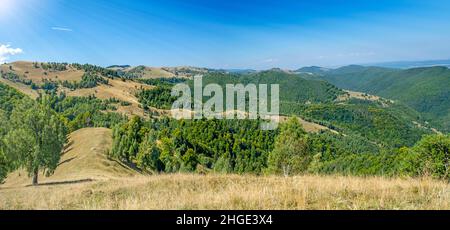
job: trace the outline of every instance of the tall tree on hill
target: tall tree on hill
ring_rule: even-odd
[[[275,141],[275,145],[273,151],[269,155],[268,160],[269,172],[279,174],[283,173],[286,177],[292,173],[300,173],[306,170],[312,158],[308,137],[297,117],[291,117],[286,123],[281,125],[281,130]]]
[[[29,100],[23,100],[13,111],[10,118],[11,127],[15,127],[4,137],[5,151],[8,156],[13,156],[18,165],[26,169],[28,173],[32,178],[33,185],[37,185],[39,171],[43,171],[48,176],[52,174],[58,165],[63,147],[66,142],[66,128],[64,124],[57,113],[50,108],[45,97],[38,102],[34,102]]]
[[[413,151],[417,152],[422,159],[423,169],[426,173],[431,173],[432,176],[437,178],[450,179],[450,135],[429,135],[424,137],[413,147]]]
[[[6,116],[3,110],[0,109],[0,128],[1,126],[0,133],[0,183],[2,183],[7,174],[9,169],[9,164],[6,155],[5,155],[3,150],[4,148],[3,140],[3,136],[7,133],[8,127]]]

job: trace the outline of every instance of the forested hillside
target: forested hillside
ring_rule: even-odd
[[[270,70],[256,73],[246,74],[236,74],[216,73],[212,73],[204,76],[203,81],[204,85],[211,83],[219,84],[224,87],[227,84],[241,84],[246,85],[251,83],[256,85],[261,84],[280,84],[280,101],[303,103],[323,103],[332,102],[337,99],[338,96],[344,94],[344,92],[333,85],[321,80],[309,80],[299,77],[294,74],[290,74],[282,71]]]
[[[417,126],[424,123],[420,114],[400,103],[393,103],[388,100],[380,99],[376,101],[352,98],[345,100],[340,100],[341,97],[345,97],[347,93],[324,81],[311,79],[307,76],[286,73],[281,71],[270,71],[248,74],[209,73],[203,77],[203,86],[211,83],[218,84],[224,88],[226,84],[274,84],[280,84],[280,113],[289,116],[296,115],[347,135],[356,135],[364,138],[369,142],[376,143],[385,147],[392,147],[411,146],[420,139],[423,134],[432,133],[429,129]],[[156,88],[142,91],[138,96],[144,108],[153,107],[169,109],[176,98],[170,95],[171,88],[176,82],[165,79],[158,82],[154,81],[147,83],[156,84]],[[187,83],[193,85],[192,80]],[[204,101],[209,99],[205,96]]]
[[[449,137],[435,133],[424,121],[422,114],[401,102],[375,97],[354,96],[310,73],[295,74],[280,70],[274,70],[237,74],[201,69],[167,69],[167,71],[189,72],[204,71],[203,86],[213,83],[223,86],[227,84],[279,84],[282,121],[278,130],[266,131],[259,129],[261,120],[173,120],[167,111],[176,98],[169,94],[175,84],[185,82],[192,85],[192,80],[185,77],[141,77],[130,73],[148,74],[149,68],[129,68],[134,71],[109,69],[91,65],[45,63],[21,63],[7,67],[6,72],[17,77],[3,80],[32,88],[36,84],[37,99],[33,100],[7,85],[0,84],[0,122],[3,128],[0,133],[0,179],[16,169],[25,167],[30,175],[36,176],[39,169],[46,169],[49,175],[54,171],[60,156],[54,155],[65,141],[60,135],[88,127],[113,128],[113,139],[111,148],[107,153],[110,158],[120,161],[144,173],[176,172],[262,174],[338,173],[351,175],[416,176],[430,174],[437,178],[449,178],[448,159]],[[62,131],[47,135],[50,139],[35,147],[33,121],[46,128],[57,127]],[[326,128],[313,132],[306,132],[300,121],[306,121]],[[123,108],[131,105],[144,112],[125,116]],[[343,74],[361,71],[361,67],[353,66],[335,72]],[[20,144],[25,149],[37,148],[37,155],[15,149]],[[383,69],[384,74],[400,74],[397,70]],[[18,139],[19,132],[29,139]],[[314,70],[329,72],[328,70],[314,68]],[[28,72],[26,77],[17,73]],[[152,117],[155,110],[161,112]],[[39,77],[40,72],[48,74]],[[110,95],[120,95],[120,99]],[[32,162],[33,168],[27,168]],[[28,85],[27,79],[33,83]]]
[[[337,69],[321,73],[318,77],[324,79],[341,88],[364,92],[400,101],[421,113],[432,125],[439,128],[445,132],[450,132],[450,70],[446,67],[432,67],[416,68],[404,70],[392,69],[377,67],[348,66]]]

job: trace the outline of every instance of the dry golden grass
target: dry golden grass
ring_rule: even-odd
[[[174,174],[172,175],[138,176],[119,179],[105,179],[91,182],[72,184],[31,187],[1,187],[0,192],[0,209],[165,209],[269,209],[367,209],[450,209],[450,202],[449,185],[444,182],[435,181],[428,179],[390,179],[374,177],[364,178],[333,176],[299,176],[286,178],[273,176],[204,175]]]
[[[129,102],[135,104],[139,104],[138,100],[135,96],[136,92],[142,89],[149,89],[153,88],[153,86],[142,84],[135,82],[127,80],[128,81],[124,81],[117,79],[108,79],[109,85],[105,85],[103,84],[93,88],[89,88],[79,89],[73,91],[69,90],[65,90],[68,96],[87,96],[94,95],[101,99],[105,99],[116,98],[123,101]]]
[[[159,67],[150,67],[146,66],[141,70],[140,69],[139,74],[138,76],[142,79],[146,79],[165,78],[170,78],[175,77],[175,74],[174,74]],[[137,68],[141,69],[142,65],[137,67],[125,67],[127,68],[115,67],[109,69],[115,70],[119,70],[127,72],[135,72]]]
[[[328,130],[332,132],[337,134],[338,132],[327,127],[316,123],[307,121],[301,118],[298,118],[300,123],[301,123],[306,132],[315,133],[319,132],[323,130]],[[288,120],[290,118],[287,116],[279,116],[280,122],[284,122]]]
[[[6,183],[0,186],[0,209],[450,209],[450,187],[447,182],[424,179],[391,179],[379,177],[362,178],[358,177],[308,175],[291,177],[241,175],[226,175],[214,174],[204,175],[182,174],[158,175],[142,175],[117,162],[107,159],[105,152],[112,146],[111,130],[103,128],[85,128],[70,134],[70,142],[54,175],[48,178],[40,177],[40,186],[34,187],[29,186],[31,181],[23,171],[13,173],[8,176]]]
[[[28,96],[33,99],[36,99],[39,95],[37,91],[33,90],[28,86],[21,83],[13,82],[8,80],[1,77],[0,78],[0,82],[9,86]]]
[[[117,110],[109,112],[115,112],[129,116],[138,115],[136,116],[147,117],[147,115],[142,108],[139,107],[139,102],[135,94],[142,89],[150,89],[154,87],[152,86],[128,80],[126,82],[119,79],[108,79],[109,83],[107,86],[103,84],[93,88],[87,88],[72,90],[62,87],[58,88],[60,92],[64,92],[69,96],[89,96],[94,95],[101,99],[107,99],[114,98],[131,103],[127,106],[123,106],[117,103]],[[11,71],[8,66],[12,66],[13,70],[20,78],[33,80],[32,81],[37,84],[41,84],[44,79],[56,81],[59,80],[77,81],[81,80],[84,71],[75,69],[69,66],[66,71],[46,71],[41,68],[34,68],[33,63],[31,62],[26,62],[20,61],[12,63],[0,65],[0,69],[6,72]],[[12,87],[34,99],[38,97],[38,92],[41,90],[34,90],[29,86],[22,83],[13,82],[0,77],[0,82]],[[159,68],[153,68],[147,67],[145,73],[149,72],[147,78],[155,77],[160,75],[163,77],[172,77],[172,74]],[[166,111],[161,111],[156,109],[151,109],[163,113]],[[43,73],[47,72],[47,76]]]
[[[79,181],[84,181],[131,176],[138,174],[135,171],[115,161],[108,159],[105,153],[110,150],[112,143],[112,130],[104,128],[85,128],[75,131],[69,135],[69,141],[62,156],[59,164],[53,175],[49,177],[45,177],[40,173],[39,183],[43,184],[56,183],[67,183]],[[28,186],[31,181],[26,172],[21,170],[9,174],[3,187],[19,187]]]
[[[143,73],[142,79],[146,79],[163,78],[169,78],[174,77],[176,76],[172,73],[164,70],[164,69],[152,67],[146,67]]]
[[[343,90],[347,93],[342,95],[341,95],[335,100],[338,102],[348,101],[348,100],[353,98],[356,99],[367,100],[376,102],[380,102],[383,106],[387,107],[391,104],[395,103],[395,101],[386,99],[375,95],[371,95],[366,93],[359,92],[347,90]]]
[[[64,89],[67,96],[86,96],[95,95],[97,98],[104,99],[116,98],[122,101],[128,102],[132,105],[126,106],[118,106],[117,112],[130,116],[135,115],[140,116],[144,116],[144,110],[141,108],[139,108],[139,101],[135,95],[139,90],[144,89],[150,89],[154,87],[152,86],[143,84],[128,80],[124,81],[116,79],[108,79],[109,85],[103,85],[103,84],[93,88],[78,89],[73,91],[72,90]]]
[[[33,63],[31,62],[20,61],[2,65],[0,67],[4,72],[9,72],[9,66],[12,66],[14,72],[20,77],[26,76],[26,79],[30,79],[32,81],[37,84],[41,84],[44,79],[56,81],[58,80],[65,81],[63,80],[72,81],[80,81],[84,73],[84,70],[78,70],[74,68],[69,66],[66,71],[57,71],[45,70],[41,68],[34,68]]]
[[[144,116],[144,111],[138,106],[139,104],[138,100],[135,95],[138,90],[143,89],[149,89],[153,87],[148,85],[143,84],[132,81],[124,81],[117,79],[109,79],[109,85],[100,85],[94,88],[70,90],[65,88],[60,88],[60,91],[64,91],[69,96],[89,96],[94,95],[101,99],[106,99],[115,98],[132,104],[129,106],[118,106],[117,112],[130,116],[135,115]],[[70,66],[66,71],[46,71],[41,68],[35,68],[32,62],[19,61],[12,63],[0,65],[0,67],[5,73],[11,71],[8,66],[12,66],[12,71],[22,78],[28,79],[37,84],[41,84],[44,79],[56,81],[59,80],[76,81],[80,81],[84,73],[84,70],[78,70]],[[21,83],[17,83],[1,78],[0,77],[0,82],[4,83],[33,98],[38,97],[38,90],[33,90],[28,86]],[[158,68],[147,68],[146,73],[148,72],[156,76],[160,74],[170,78],[170,73]]]

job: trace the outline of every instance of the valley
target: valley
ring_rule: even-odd
[[[399,101],[418,111],[429,123],[445,132],[450,131],[450,86],[450,70],[446,67],[439,66],[404,69],[394,69],[378,67],[348,66],[333,70],[325,71],[316,73],[316,77],[327,81],[341,88],[358,91],[383,97]]]
[[[445,101],[449,88],[445,85],[448,69],[439,67],[402,70],[373,67],[348,66],[337,69],[311,67],[293,71],[277,69],[236,72],[192,67],[178,67],[112,66],[108,68],[86,64],[20,62],[0,65],[0,123],[4,129],[0,130],[0,178],[4,183],[0,185],[0,209],[449,209],[449,185],[448,150],[450,143],[446,117],[450,107]],[[258,128],[261,120],[220,120],[216,119],[178,120],[171,118],[170,108],[175,99],[170,94],[171,88],[178,83],[192,84],[195,74],[203,74],[203,84],[280,84],[280,129],[265,131]],[[63,128],[59,131],[67,137],[61,154],[53,168],[39,167],[38,174],[30,171],[17,160],[11,143],[16,143],[23,121],[41,113],[50,114]],[[32,173],[39,182],[31,187]]]

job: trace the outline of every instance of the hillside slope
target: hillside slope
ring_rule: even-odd
[[[241,84],[245,85],[249,84],[253,84],[257,85],[262,84],[279,84],[280,93],[279,97],[281,102],[286,101],[300,103],[321,103],[332,102],[345,93],[341,90],[323,80],[313,80],[302,78],[295,74],[288,73],[280,70],[270,70],[251,74],[240,75],[240,74],[211,73],[204,76],[203,81],[203,86],[211,83],[220,84],[224,89],[226,84]]]
[[[280,113],[285,116],[297,115],[307,121],[321,126],[320,130],[324,130],[323,126],[346,135],[352,134],[366,138],[371,142],[390,147],[412,146],[422,135],[431,132],[417,112],[409,108],[382,98],[355,92],[346,92],[327,82],[309,74],[294,74],[275,69],[251,74],[236,74],[212,72],[203,76],[203,85],[212,84],[217,84],[223,88],[228,84],[241,84],[245,85],[252,84],[279,84],[280,92],[279,98],[280,102]],[[149,107],[164,109],[169,109],[175,99],[170,96],[171,88],[163,85],[139,94],[139,99],[144,108]],[[192,89],[193,81],[188,81]],[[205,95],[204,101],[210,99]]]
[[[110,150],[112,143],[112,130],[104,128],[85,128],[69,134],[69,141],[61,158],[59,165],[52,176],[46,177],[40,173],[39,184],[66,184],[111,178],[115,178],[127,176],[132,176],[136,174],[134,170],[115,161],[110,160],[106,157],[106,153]],[[10,174],[7,178],[5,182],[1,187],[11,187],[29,185],[31,180],[23,169]]]
[[[428,67],[403,70],[391,69],[378,67],[346,66],[323,74],[319,77],[341,88],[369,93],[387,98],[401,101],[419,112],[434,126],[436,126],[447,132],[450,131],[450,69],[443,67]]]
[[[0,65],[0,82],[16,89],[34,99],[42,92],[45,84],[54,85],[58,93],[64,92],[67,96],[72,96],[85,97],[94,95],[96,98],[108,100],[114,98],[119,100],[125,104],[117,104],[117,112],[130,116],[134,115],[143,116],[144,112],[139,106],[138,100],[135,96],[136,92],[142,89],[150,89],[151,86],[137,82],[124,78],[120,78],[107,72],[111,70],[95,66],[61,63],[51,63],[29,62],[21,61]],[[96,82],[96,85],[89,87],[79,87],[75,89],[65,88],[63,82],[74,83],[80,83],[87,72],[98,76],[108,82]],[[113,72],[117,75],[119,73]]]

